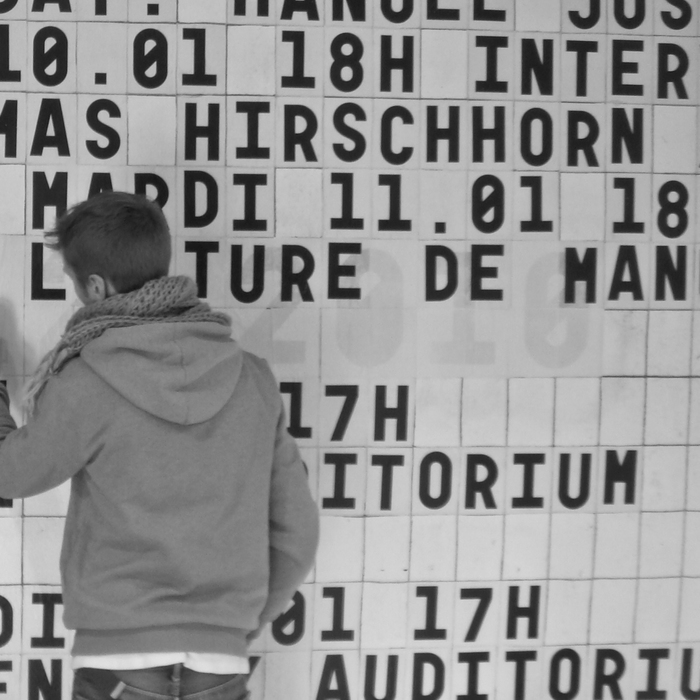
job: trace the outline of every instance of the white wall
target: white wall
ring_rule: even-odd
[[[0,374],[14,393],[57,339],[75,304],[57,259],[39,245],[57,212],[104,187],[144,191],[162,201],[176,238],[173,272],[194,275],[207,302],[232,314],[240,343],[271,361],[285,393],[292,428],[302,446],[322,513],[323,533],[317,566],[284,619],[257,644],[261,659],[251,682],[255,700],[454,700],[700,697],[700,476],[700,391],[698,247],[698,7],[692,0],[268,0],[24,0],[0,1]],[[70,633],[62,627],[57,565],[67,486],[24,502],[0,503],[0,698],[68,698]]]

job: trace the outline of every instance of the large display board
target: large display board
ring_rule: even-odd
[[[535,700],[700,698],[700,333],[697,225],[698,178],[699,12],[693,0],[1,0],[0,15],[0,372],[17,400],[22,383],[58,338],[76,303],[56,257],[42,248],[42,233],[66,207],[106,188],[143,192],[162,204],[176,240],[173,272],[194,276],[203,299],[232,315],[239,342],[273,363],[322,514],[322,538],[317,565],[289,609],[257,644],[251,687],[254,700]],[[0,501],[0,697],[51,700],[69,698],[71,634],[62,627],[58,559],[68,488],[23,501]]]

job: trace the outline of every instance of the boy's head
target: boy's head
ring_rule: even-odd
[[[61,253],[66,270],[75,283],[79,298],[86,304],[113,294],[129,292],[139,288],[148,281],[168,275],[171,256],[171,242],[168,224],[159,206],[145,197],[124,192],[103,192],[78,204],[59,217],[53,230],[47,234],[46,243],[48,247]]]

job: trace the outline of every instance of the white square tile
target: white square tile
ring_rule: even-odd
[[[467,70],[468,38],[467,32],[456,30],[434,30],[424,29],[421,33],[421,98],[437,98],[466,99],[468,80]]]
[[[650,310],[649,315],[649,333],[647,361],[647,372],[651,375],[687,376],[690,370],[692,326],[692,312],[679,310],[672,311],[663,310]]]
[[[602,644],[631,643],[633,639],[637,592],[637,581],[633,579],[604,579],[593,581],[590,625],[589,642],[598,645]]]
[[[4,129],[5,133],[0,134],[0,164],[15,164],[19,165],[25,160],[27,152],[27,137],[30,130],[26,128],[27,118],[27,93],[18,93],[4,92],[0,97],[0,114],[3,118],[8,120],[8,128]],[[16,89],[21,89],[21,83],[16,83]],[[16,120],[17,127],[13,126]],[[21,70],[21,75],[26,74]],[[24,66],[24,61],[20,64]]]
[[[596,520],[596,531],[594,573],[595,578],[632,578],[638,575],[640,526],[640,515],[636,513],[598,513]]]
[[[577,241],[588,241],[603,240],[605,228],[605,178],[603,174],[585,173],[561,173],[561,228],[562,240]]]
[[[603,316],[603,375],[644,375],[646,364],[646,351],[648,320],[648,312],[636,310],[616,310],[608,309]]]
[[[511,513],[505,516],[503,563],[503,572],[502,576],[504,580],[517,579],[542,579],[546,578],[548,567],[549,539],[550,531],[550,516],[546,514],[517,514]]]
[[[469,34],[469,97],[476,100],[493,99],[511,99],[514,94],[514,78],[516,61],[514,43],[501,36],[475,32]]]
[[[77,27],[77,87],[79,93],[106,93],[113,97],[123,95],[127,89],[127,50],[127,25],[123,23],[98,21],[91,22],[78,22]],[[115,6],[117,3],[107,3],[109,11],[109,5]]]
[[[177,86],[177,71],[170,68],[176,65],[177,37],[176,26],[159,20],[157,26],[145,24],[136,24],[131,17],[127,26],[128,38],[128,45],[133,48],[127,52],[128,65],[127,76],[127,91],[134,94],[149,95],[175,95]],[[170,5],[172,12],[176,9],[174,5]]]
[[[177,117],[177,138],[176,165],[188,167],[188,170],[199,171],[193,166],[224,166],[226,150],[227,103],[223,96],[209,95],[205,97],[193,96],[179,96],[176,103]],[[222,211],[226,208],[221,206]]]
[[[639,449],[607,449],[601,448],[598,459],[599,463],[598,494],[598,511],[602,513],[619,512],[631,512],[638,511],[641,497],[641,481],[638,477],[638,473],[641,468],[641,453]]]
[[[364,572],[363,581],[392,582],[407,581],[410,556],[410,544],[411,526],[410,519],[406,516],[395,516],[391,517],[366,517],[365,524]]]
[[[304,584],[297,591],[283,613],[274,620],[264,631],[262,636],[258,638],[259,646],[255,651],[273,652],[288,649],[293,646],[294,650],[311,650],[313,641],[313,622],[314,616],[315,586],[311,584]]]
[[[276,111],[272,108],[271,97],[228,96],[226,114],[227,120],[226,129],[227,165],[245,165],[245,167],[269,165],[275,159],[275,121]]]
[[[640,565],[639,573],[641,577],[668,577],[681,576],[683,554],[682,549],[684,526],[684,518],[682,512],[676,513],[642,513],[641,520]]]
[[[400,446],[414,443],[415,397],[415,388],[413,380],[393,379],[385,374],[385,378],[375,382],[371,387],[371,391],[374,396],[374,421],[370,428],[370,439],[372,445]],[[401,358],[397,357],[395,361],[400,362]],[[398,310],[394,309],[394,316]]]
[[[593,512],[596,508],[597,483],[599,478],[599,457],[597,449],[583,448],[556,450],[553,459],[554,481],[552,493],[552,508],[554,512],[575,513],[584,513]]]
[[[62,172],[70,166],[77,147],[77,95],[69,94],[47,98],[36,92],[27,95],[27,118],[29,123],[37,124],[29,140],[27,139],[26,161],[28,165],[60,165]]]
[[[334,689],[339,686],[348,692],[354,695],[359,691],[359,662],[360,656],[358,651],[346,651],[339,654],[325,654],[318,652],[313,652],[311,665],[312,685],[321,695],[329,693]]]
[[[371,202],[370,187],[374,187],[376,180],[370,177],[370,173],[355,169],[369,167],[372,161],[374,132],[373,125],[374,108],[373,100],[361,97],[349,102],[342,98],[325,97],[324,102],[323,127],[323,138],[324,144],[323,163],[329,177],[325,188],[336,191],[332,206],[327,202],[328,209],[333,212],[332,217],[339,220],[331,223],[331,228],[336,229],[348,228],[358,235],[364,224],[370,225],[367,220]],[[342,225],[342,219],[346,219],[346,224]],[[345,171],[346,167],[354,169]]]
[[[577,109],[578,105],[570,105],[566,103],[561,103],[561,123],[566,124],[566,128],[561,130],[562,168],[565,172],[573,172],[586,174],[601,173],[607,161],[607,144],[600,138],[600,134],[605,134],[608,127],[608,116],[603,108],[603,104],[591,103],[587,104],[585,110]],[[599,179],[604,189],[604,177]]]
[[[412,508],[412,499],[413,451],[409,449],[393,449],[381,450],[369,450],[368,461],[366,508],[367,515],[408,515]]]
[[[179,0],[177,9],[178,11],[178,21],[185,23],[212,23],[225,24],[227,20],[227,0],[210,0],[205,5],[197,0]]]
[[[690,383],[690,419],[688,427],[688,443],[692,445],[700,444],[700,380],[695,377],[691,377],[689,381]]]
[[[424,648],[428,646],[435,648],[444,648],[452,643],[452,638],[455,627],[454,623],[455,609],[455,584],[451,582],[436,584],[429,584],[419,583],[410,585],[407,610],[408,618],[408,646],[415,648]]]
[[[48,17],[39,17],[35,15],[27,25],[27,47],[32,46],[32,52],[36,60],[31,62],[32,70],[26,70],[27,87],[30,92],[47,93],[74,93],[76,88],[76,68],[73,51],[76,44],[76,22],[64,21],[55,24],[47,23]],[[61,19],[68,20],[72,19],[65,16]]]
[[[361,515],[364,511],[365,482],[367,469],[365,449],[339,449],[332,451],[325,451],[321,453],[319,486],[319,505],[325,515]]]
[[[585,39],[578,38],[572,33],[577,30],[569,21],[570,13],[565,10],[562,15],[564,25],[567,32],[572,31],[571,35],[566,35],[561,44],[561,64],[562,76],[571,76],[571,80],[562,80],[561,95],[563,100],[575,102],[603,102],[606,98],[607,41],[605,35],[588,32]],[[581,7],[577,0],[566,0],[577,4],[576,11],[580,11]],[[604,27],[596,27],[594,32],[605,32]],[[582,45],[581,41],[590,42]]]
[[[370,583],[364,582],[362,589],[362,611],[361,644],[364,649],[374,649],[405,648],[408,638],[408,627],[407,612],[409,604],[409,586],[404,584]]]
[[[436,450],[430,451],[426,448],[414,450],[414,469],[412,514],[439,514],[456,513],[458,505],[458,493],[455,485],[458,479],[457,471],[460,467],[460,452],[455,449]]]
[[[465,468],[461,472],[459,492],[463,497],[459,505],[459,513],[464,514],[489,514],[504,513],[506,509],[506,498],[505,494],[506,482],[506,450],[502,448],[488,448],[479,450],[475,449],[466,453],[464,464]]]
[[[514,237],[523,240],[558,240],[560,236],[560,177],[558,172],[543,172],[534,176],[525,174],[515,177],[514,208]],[[558,166],[559,152],[553,152],[545,166],[554,168]],[[516,169],[529,170],[530,164],[524,160],[520,162],[516,157]],[[531,146],[536,156],[546,153],[541,146]],[[516,104],[516,119],[521,108]],[[526,155],[531,162],[533,160],[532,153]]]
[[[654,126],[653,133],[654,145],[653,160],[655,173],[691,173],[696,172],[697,168],[696,160],[697,156],[697,108],[660,105],[655,105],[653,114]]]
[[[108,164],[112,167],[127,165],[127,96],[100,97],[95,95],[78,95],[78,112],[86,115],[86,120],[90,129],[87,133],[87,138],[78,139],[77,160],[79,164],[96,166],[102,169]],[[120,178],[118,173],[115,178]]]
[[[326,25],[324,35],[324,44],[321,48],[321,56],[307,59],[307,63],[317,64],[312,71],[316,77],[315,87],[318,94],[334,97],[352,97],[354,105],[356,98],[371,97],[373,88],[372,79],[375,58],[372,53],[373,37],[372,29],[367,25],[357,23],[348,32],[346,27],[342,30],[334,26]],[[308,37],[310,28],[304,27],[304,34]]]
[[[323,131],[322,127],[323,103],[321,98],[313,98],[305,97],[297,98],[289,97],[285,98],[279,97],[276,102],[276,110],[275,121],[277,131],[276,136],[276,166],[281,167],[317,167],[323,155]]]
[[[547,378],[518,378],[508,380],[508,444],[522,446],[544,446],[551,445],[553,440],[554,414],[554,380]]]
[[[68,654],[64,653],[54,657],[42,655],[32,658],[24,654],[21,658],[21,671],[20,675],[21,683],[21,691],[18,697],[31,697],[36,689],[46,686],[60,690],[60,697],[70,697],[73,674],[71,668],[71,659]]]
[[[225,174],[226,182],[226,218],[229,234],[244,240],[255,237],[255,244],[262,237],[272,237],[274,233],[274,203],[275,171],[271,168],[251,168],[242,173],[235,168],[226,168]],[[237,299],[247,304],[259,301],[237,294]],[[266,269],[266,273],[274,271]],[[271,289],[266,291],[271,295]],[[243,288],[248,291],[249,287]]]
[[[0,633],[2,633],[3,646],[2,647],[3,655],[8,655],[18,653],[22,650],[21,628],[22,606],[22,586],[7,586],[3,585],[0,589]]]
[[[21,655],[10,655],[9,652],[0,657],[0,662],[2,666],[0,670],[0,681],[3,685],[4,692],[8,693],[8,697],[20,697],[22,691],[20,683],[21,679],[22,659]]]
[[[319,442],[323,445],[364,446],[366,442],[370,423],[373,397],[367,384],[359,381],[352,375],[339,373],[325,377],[319,428],[321,436]],[[353,381],[348,381],[348,377],[353,377]]]
[[[440,516],[421,515],[413,517],[411,525],[411,549],[410,554],[409,577],[411,581],[447,581],[454,580],[456,567],[457,520],[455,516],[446,515]]]
[[[69,481],[68,481],[55,488],[38,495],[24,499],[24,516],[65,516],[67,513],[71,486]]]
[[[557,0],[519,0],[515,8],[515,26],[518,31],[559,31],[561,26],[560,7],[560,2]]]
[[[642,378],[604,377],[601,382],[601,418],[600,441],[602,445],[633,445],[642,443],[645,400],[645,382]]]
[[[506,639],[508,644],[514,644],[532,646],[534,640],[540,639],[543,632],[544,613],[547,597],[547,582],[540,581],[523,581],[516,585],[502,585],[500,589],[501,604],[500,624],[503,636],[499,639]]]
[[[23,311],[25,282],[24,278],[25,272],[25,241],[20,236],[0,236],[0,296],[4,301],[1,315],[3,331],[3,336],[0,342],[0,372],[3,378],[21,375],[23,371],[23,354],[24,318]]]
[[[681,642],[697,642],[697,630],[700,623],[700,578],[683,578],[681,585],[680,610],[679,617],[680,621],[678,639]]]
[[[555,386],[555,445],[597,445],[598,437],[600,402],[600,382],[598,378],[557,378]]]
[[[264,670],[265,686],[265,692],[273,696],[283,696],[287,694],[296,697],[310,697],[312,692],[311,679],[311,668],[312,652],[308,651],[301,652],[286,650],[282,653],[266,653]]]
[[[595,534],[595,515],[591,513],[581,514],[553,513],[551,521],[550,550],[549,561],[549,578],[554,579],[586,579],[592,577]]]
[[[364,584],[358,583],[353,583],[336,586],[316,584],[315,588],[313,622],[314,629],[312,649],[337,650],[358,648],[360,644],[362,588]]]
[[[175,236],[172,241],[173,247],[173,262],[171,266],[172,274],[179,274],[188,276],[197,282],[199,298],[215,307],[220,308],[227,304],[229,292],[222,257],[222,250],[225,250],[223,240],[207,237],[204,241],[191,231],[189,236]]]
[[[548,584],[547,606],[546,613],[546,629],[544,640],[547,645],[564,645],[585,644],[588,640],[588,631],[592,584],[591,580],[551,580]]]
[[[159,24],[165,22],[175,22],[177,15],[177,6],[174,4],[160,1],[154,2],[147,0],[128,0],[129,18],[129,22],[151,22]]]
[[[690,510],[700,510],[700,470],[698,466],[700,463],[700,447],[691,444],[688,449],[687,476],[687,483],[686,488],[687,492],[686,501],[686,508]]]
[[[276,29],[276,90],[279,95],[292,95],[307,96],[323,94],[326,69],[324,64],[327,55],[324,44],[324,31],[322,27],[306,26],[303,31],[283,26]]]
[[[142,165],[163,166],[174,165],[176,160],[176,101],[174,97],[153,95],[143,96],[129,95],[127,103],[129,143],[128,148],[128,164],[133,165]]]
[[[550,507],[550,496],[552,492],[552,456],[550,450],[534,451],[522,450],[518,448],[510,448],[507,453],[506,462],[508,466],[505,476],[506,480],[506,512],[539,514]]]
[[[0,572],[0,584],[4,585],[17,584],[22,583],[22,546],[23,542],[22,521],[20,518],[8,517],[3,517],[0,521],[0,539],[3,543],[3,566]]]
[[[24,520],[23,551],[23,584],[60,584],[59,562],[64,526],[64,518],[51,518],[28,518]]]
[[[411,655],[402,648],[390,650],[375,650],[363,651],[361,666],[360,687],[364,688],[375,697],[384,697],[383,693],[391,693],[392,689],[396,689],[397,697],[405,697],[409,684],[404,671],[410,663]]]
[[[458,446],[460,442],[462,383],[460,379],[423,379],[419,378],[416,383],[416,400],[415,445],[420,446]]]
[[[689,397],[690,387],[687,379],[673,378],[655,378],[649,377],[647,381],[646,400],[645,433],[644,438],[645,444],[683,444],[687,441],[688,431]]]
[[[644,243],[639,243],[634,246],[630,246],[626,244],[610,243],[604,246],[605,262],[605,275],[607,291],[607,297],[605,301],[606,308],[627,309],[645,309],[649,307],[652,287],[651,264],[652,251],[649,245]]]
[[[643,459],[642,509],[646,511],[679,511],[684,508],[686,492],[686,474],[687,452],[685,446],[674,446],[670,447],[644,447]]]
[[[680,604],[680,578],[670,578],[666,579],[643,579],[639,581],[635,628],[635,641],[639,643],[670,644],[676,642],[678,630],[678,615]]]
[[[323,233],[322,211],[323,179],[322,169],[289,169],[279,168],[276,173],[275,201],[276,231],[278,236],[290,238],[322,237]]]
[[[63,607],[61,590],[59,586],[23,586],[22,638],[22,647],[24,652],[32,655],[45,653],[58,654],[68,652],[72,646],[74,631],[66,629],[63,623]]]
[[[507,380],[498,378],[465,378],[463,385],[462,424],[462,444],[466,446],[497,446],[505,444],[506,437],[508,386]]]
[[[457,581],[496,581],[500,579],[501,575],[503,552],[504,516],[500,515],[463,515],[458,517],[457,560]]]
[[[671,285],[670,281],[676,277],[685,278],[683,267],[693,270],[693,258],[680,264],[680,254],[686,253],[682,246],[695,240],[697,209],[695,197],[697,184],[690,175],[680,174],[676,170],[672,176],[659,173],[653,175],[652,182],[653,195],[652,200],[652,220],[655,224],[652,233],[652,240],[662,245],[656,252],[657,258],[666,262],[664,276],[669,278],[665,282],[665,289],[657,284],[658,289],[655,296],[659,301],[663,298],[659,292],[665,292],[667,299],[673,300],[675,295],[669,293]],[[673,274],[674,270],[680,270],[681,274]]]
[[[696,512],[686,512],[685,517],[684,558],[683,565],[683,576],[700,576],[700,542],[694,534],[696,531],[694,528],[700,525],[700,513]]]
[[[428,697],[432,695],[438,697],[443,694],[447,697],[452,697],[451,688],[451,657],[448,650],[437,648],[433,645],[425,645],[413,656],[414,660],[411,666],[407,665],[404,670],[406,687],[411,687],[414,693]]]
[[[307,307],[301,308],[297,306],[278,309],[272,309],[273,335],[273,362],[277,372],[289,375],[315,377],[320,363],[320,309]],[[313,421],[307,420],[306,423],[314,426],[313,432],[314,442],[318,442],[318,401],[319,387],[313,396],[314,404],[308,406],[307,410],[313,417]]]
[[[438,147],[434,157],[439,161],[440,170],[428,170],[432,163],[424,163],[419,175],[419,238],[429,239],[432,243],[440,245],[443,238],[453,241],[463,235],[463,229],[467,216],[467,204],[463,195],[467,190],[467,177],[466,173],[449,169],[447,143],[438,142]]]
[[[326,516],[322,518],[320,542],[316,562],[316,579],[319,582],[327,583],[354,581],[361,581],[363,570],[364,523],[361,518],[335,517]]]
[[[610,117],[610,126],[614,129],[615,133],[606,152],[606,166],[608,170],[623,170],[627,173],[640,173],[648,172],[651,168],[653,143],[651,128],[644,129],[644,125],[651,125],[653,111],[650,106],[637,104],[633,106],[627,104],[641,101],[648,98],[643,97],[631,96],[618,97],[612,96],[610,102],[622,100],[625,104],[615,108]],[[627,131],[633,134],[628,143],[622,137],[617,135],[618,131],[623,133]],[[640,66],[642,80],[647,80],[651,72]],[[617,60],[614,49],[611,53],[613,60]],[[646,86],[641,87],[648,94]],[[645,188],[641,186],[640,196]]]
[[[4,223],[2,241],[6,241],[8,234],[23,235],[26,229],[25,214],[25,184],[26,168],[22,165],[2,164],[1,169],[3,180],[3,186],[6,190],[6,194],[0,203],[0,214]],[[9,241],[6,245],[12,245]]]
[[[631,245],[650,240],[654,226],[652,226],[652,176],[647,174],[636,174],[632,176],[622,176],[618,173],[607,173],[606,178],[606,214],[605,235],[606,239],[621,242],[627,242]]]
[[[420,93],[420,73],[421,37],[420,31],[410,28],[406,22],[400,32],[393,27],[381,30],[375,25],[373,42],[380,59],[373,62],[374,74],[372,78],[372,84],[376,95],[384,97],[401,98],[419,97]]]

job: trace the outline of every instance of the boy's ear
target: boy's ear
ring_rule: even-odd
[[[98,302],[116,294],[117,293],[112,284],[109,280],[104,278],[100,275],[94,274],[90,274],[85,286],[85,291],[89,302]]]

